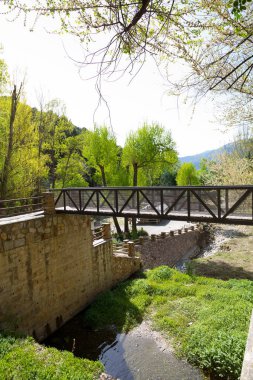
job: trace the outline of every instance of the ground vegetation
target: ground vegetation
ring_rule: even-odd
[[[194,275],[183,274],[171,268],[164,266],[147,271],[139,278],[125,282],[113,290],[101,295],[87,311],[83,317],[87,324],[98,327],[116,325],[120,331],[127,331],[138,324],[145,318],[152,320],[153,328],[160,330],[168,339],[172,340],[174,348],[179,355],[186,357],[189,362],[199,367],[212,378],[239,379],[253,303],[252,292],[253,282],[248,280],[236,280],[232,279],[225,281]]]

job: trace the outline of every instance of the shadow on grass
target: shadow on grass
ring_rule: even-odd
[[[101,294],[92,304],[92,305],[68,322],[57,331],[44,341],[44,344],[58,349],[71,351],[75,356],[92,360],[100,360],[105,366],[106,372],[116,377],[120,374],[126,374],[126,379],[131,380],[135,379],[125,359],[124,351],[125,353],[124,343],[125,335],[118,333],[126,332],[133,326],[138,324],[142,321],[143,317],[144,308],[139,307],[131,302],[131,295],[127,287],[128,281],[121,284],[113,290]]]
[[[220,229],[220,232],[221,230],[223,236],[227,238],[231,238],[232,237],[234,238],[237,237],[235,238],[239,237],[237,238],[244,237],[248,237],[249,235],[248,233],[244,233],[244,232],[238,230],[238,229],[231,227],[231,228],[224,230],[226,229]]]
[[[225,262],[221,261],[208,260],[198,261],[193,260],[191,264],[190,270],[195,274],[201,276],[211,277],[224,280],[228,280],[233,278],[238,279],[246,279],[253,280],[253,271],[248,271],[243,267],[231,265]]]

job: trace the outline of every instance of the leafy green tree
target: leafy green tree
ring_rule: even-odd
[[[200,160],[200,168],[197,172],[200,183],[200,185],[204,185],[203,186],[210,184],[211,180],[212,173],[211,172],[209,168],[209,164],[211,161],[204,158]]]
[[[172,139],[170,132],[165,130],[165,128],[156,123],[148,124],[146,123],[135,132],[131,132],[127,137],[123,151],[123,155],[122,159],[125,164],[131,167],[132,171],[132,185],[135,186],[139,185],[138,176],[140,169],[146,170],[147,169],[160,170],[173,165],[177,162],[178,158],[175,149],[175,145]]]
[[[64,114],[65,110],[64,106],[59,99],[54,99],[47,103],[44,110],[39,112],[35,113],[35,119],[37,123],[37,127],[39,135],[38,147],[39,151],[48,156],[49,178],[49,184],[53,189],[56,184],[56,173],[58,160],[64,157],[65,154],[68,149],[68,144],[67,139],[74,133],[75,127],[71,121]]]
[[[86,131],[85,134],[83,152],[84,157],[87,159],[87,164],[95,168],[98,172],[100,176],[101,182],[103,186],[108,186],[108,177],[106,174],[110,173],[110,169],[117,164],[118,160],[119,149],[117,145],[115,136],[111,133],[108,127],[104,126],[95,126],[93,131]]]
[[[179,170],[178,171],[176,178],[177,185],[179,186],[183,186],[196,185],[194,186],[200,185],[200,181],[199,178],[198,173],[195,167],[192,163],[183,163]]]
[[[104,126],[95,126],[93,131],[86,131],[84,139],[83,155],[87,160],[88,165],[95,168],[99,174],[101,180],[102,186],[107,186],[111,173],[113,168],[117,167],[119,159],[119,148],[117,145],[115,136],[111,133],[108,127]],[[114,222],[118,235],[122,235],[122,232],[116,217],[114,217]]]
[[[165,130],[165,128],[156,123],[148,124],[146,123],[136,131],[129,134],[127,138],[124,146],[122,159],[126,166],[129,166],[132,171],[132,185],[135,186],[139,185],[139,174],[140,170],[146,173],[145,177],[148,178],[147,175],[153,173],[159,169],[174,165],[178,160],[174,142],[173,141],[170,132]],[[132,218],[132,228],[134,233],[137,233],[136,218]]]
[[[4,97],[0,98],[0,108],[1,112],[0,125],[0,134],[1,138],[0,145],[0,184],[1,198],[5,199],[9,197],[29,196],[35,192],[36,182],[38,177],[45,178],[47,174],[46,161],[44,156],[39,159],[38,155],[37,142],[38,135],[34,122],[31,108],[24,103],[19,101],[19,95],[14,85],[11,97]]]
[[[56,175],[56,187],[62,188],[67,187],[84,187],[88,184],[84,177],[87,173],[87,166],[85,162],[84,158],[81,154],[83,143],[83,135],[79,135],[72,137],[68,137],[65,142],[63,148],[61,152],[61,157],[57,160]]]

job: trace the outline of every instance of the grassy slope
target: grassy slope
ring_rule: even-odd
[[[145,273],[143,278],[125,282],[115,289],[104,294],[92,305],[84,315],[86,322],[91,325],[98,327],[115,324],[121,330],[128,330],[137,324],[144,318],[148,318],[152,320],[154,327],[161,330],[169,337],[173,337],[174,346],[178,353],[186,357],[188,361],[198,366],[213,376],[221,376],[225,379],[239,379],[248,330],[249,321],[253,304],[253,282],[246,280],[233,280],[225,281],[202,277],[190,276],[179,272],[168,267],[159,267]]]
[[[46,348],[38,344],[31,338],[17,338],[10,336],[0,334],[0,379],[3,380],[84,380],[94,380],[98,378],[103,369],[102,363],[94,362],[84,359],[75,358],[71,352],[63,352],[50,348]]]
[[[161,267],[148,272],[143,278],[129,281],[100,297],[97,301],[85,314],[86,323],[98,326],[116,324],[120,330],[128,330],[146,318],[151,318],[155,327],[174,339],[174,346],[179,353],[187,357],[189,361],[210,373],[222,375],[224,379],[235,379],[239,378],[251,310],[253,306],[253,282],[245,280],[240,281],[235,279],[245,278],[253,280],[253,227],[246,227],[232,239],[224,244],[220,251],[210,258],[194,260],[190,267],[190,271],[196,275],[189,276],[175,271],[167,267]],[[0,334],[0,380],[48,380],[90,380],[97,379],[103,368],[100,363],[76,358],[70,352],[61,352],[51,348],[45,348],[37,344],[30,338],[22,339]],[[224,281],[201,277],[197,277],[196,274],[226,279],[235,278],[234,280]]]

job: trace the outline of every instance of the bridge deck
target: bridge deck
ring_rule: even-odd
[[[211,186],[205,187],[194,186],[190,187],[108,187],[86,188],[70,188],[58,190],[54,190],[56,211],[60,213],[72,213],[107,216],[129,217],[195,221],[203,221],[213,223],[240,224],[248,224],[253,225],[253,186]]]

